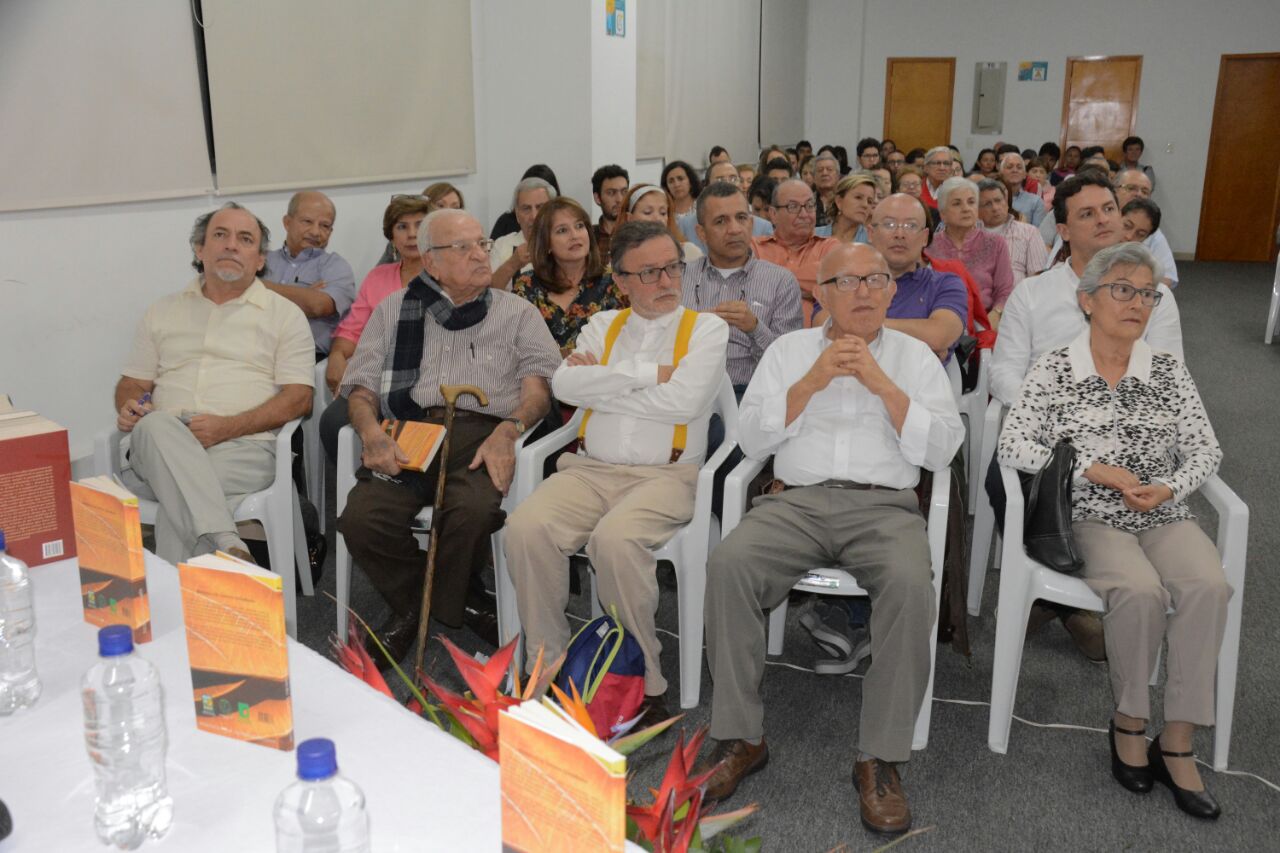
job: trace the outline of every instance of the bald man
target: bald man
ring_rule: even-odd
[[[830,316],[824,324],[782,335],[766,350],[740,405],[740,440],[743,451],[754,460],[773,456],[775,483],[709,557],[705,600],[707,652],[714,685],[711,734],[719,742],[708,763],[694,772],[718,765],[706,788],[709,801],[730,797],[744,778],[769,760],[759,688],[765,670],[766,612],[784,600],[795,583],[814,567],[843,566],[871,593],[871,664],[864,679],[854,780],[863,824],[880,833],[907,831],[912,817],[894,763],[909,760],[914,725],[929,676],[935,600],[925,523],[914,491],[923,468],[934,471],[946,469],[965,435],[945,371],[927,343],[885,326],[896,287],[887,259],[871,245],[841,243],[818,263],[816,292]],[[787,759],[800,766],[806,757],[797,754]]]
[[[315,360],[320,361],[329,353],[333,332],[354,301],[356,289],[352,268],[340,255],[326,251],[337,218],[334,204],[325,194],[315,191],[302,191],[292,197],[282,221],[286,236],[282,247],[268,253],[262,280],[266,287],[297,305],[307,318],[315,343]]]

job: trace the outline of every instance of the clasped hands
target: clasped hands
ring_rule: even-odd
[[[881,396],[896,387],[880,366],[871,352],[868,343],[860,337],[850,335],[838,338],[830,342],[810,369],[809,376],[818,390],[825,388],[834,379],[841,376],[849,376],[855,378],[872,393]]]
[[[1133,512],[1146,512],[1173,498],[1173,490],[1161,483],[1142,484],[1136,475],[1122,467],[1095,462],[1084,473],[1084,477],[1091,482],[1120,492],[1125,506]]]
[[[205,449],[235,437],[236,433],[232,418],[208,414],[195,414],[187,423],[188,428]],[[133,399],[126,401],[118,413],[117,420],[117,429],[122,432],[131,432],[142,417],[154,411],[154,406],[150,401],[144,402]]]

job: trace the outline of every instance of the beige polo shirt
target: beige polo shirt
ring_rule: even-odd
[[[150,307],[138,327],[131,351],[121,372],[126,376],[155,383],[151,400],[156,409],[177,414],[184,412],[232,416],[253,409],[278,394],[285,384],[314,385],[315,345],[304,314],[295,304],[270,291],[257,279],[242,295],[219,306],[203,295],[199,276],[182,291],[162,298]],[[275,438],[270,431],[245,437],[266,440]]]

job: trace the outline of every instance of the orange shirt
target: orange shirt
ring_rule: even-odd
[[[798,281],[801,289],[803,322],[805,328],[811,327],[815,298],[813,293],[820,263],[828,252],[840,245],[838,240],[828,237],[811,236],[806,242],[796,247],[790,247],[778,241],[775,235],[752,238],[753,248],[757,257],[785,268],[794,274]]]

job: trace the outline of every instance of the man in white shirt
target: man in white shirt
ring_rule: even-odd
[[[491,286],[502,289],[510,289],[511,282],[518,273],[532,270],[530,251],[533,225],[538,213],[544,205],[557,197],[558,193],[550,183],[536,176],[520,180],[514,191],[512,208],[520,230],[498,237],[490,251],[490,259],[493,276]]]
[[[914,490],[922,468],[935,471],[948,467],[965,434],[944,369],[927,344],[883,325],[896,288],[885,258],[870,244],[842,244],[823,258],[818,275],[819,298],[831,315],[826,324],[781,336],[766,352],[745,394],[740,411],[740,436],[745,454],[758,460],[772,454],[777,482],[711,555],[708,566],[706,606],[708,658],[714,683],[711,735],[720,742],[703,769],[719,765],[708,783],[706,798],[717,801],[733,794],[741,780],[768,761],[759,688],[765,667],[766,610],[781,602],[810,568],[845,566],[872,595],[870,631],[872,663],[865,677],[854,775],[864,824],[879,832],[899,833],[910,827],[910,811],[893,763],[909,759],[914,724],[929,674],[935,600],[925,525]]]
[[[1115,180],[1115,188],[1118,205],[1121,209],[1134,198],[1150,199],[1153,189],[1151,177],[1139,168],[1125,168],[1118,173]],[[1178,284],[1178,274],[1175,260],[1167,240],[1156,222],[1156,228],[1141,241],[1151,252],[1163,270],[1162,282],[1171,288],[1176,288]]]
[[[264,261],[269,232],[253,214],[233,202],[197,219],[190,239],[200,274],[188,287],[153,304],[142,319],[115,391],[118,430],[130,434],[129,466],[123,473],[124,482],[139,496],[159,503],[156,531],[157,555],[174,562],[219,549],[252,560],[237,532],[230,510],[245,496],[270,486],[275,476],[275,431],[283,424],[310,411],[314,371],[314,341],[302,311],[287,299],[268,290],[256,276]]]
[[[576,349],[552,375],[552,390],[557,400],[587,409],[581,450],[561,456],[557,470],[507,519],[506,552],[531,667],[540,647],[549,661],[565,651],[571,634],[564,613],[569,593],[569,557],[583,547],[596,570],[600,601],[606,611],[616,608],[621,625],[637,639],[645,659],[644,725],[666,719],[666,681],[662,674],[654,618],[658,602],[657,564],[651,550],[661,546],[692,518],[697,477],[704,458],[713,403],[725,375],[729,326],[716,314],[692,312],[681,305],[682,249],[663,224],[632,220],[612,235],[611,254],[614,280],[630,300],[630,310],[597,312],[580,333]]]

